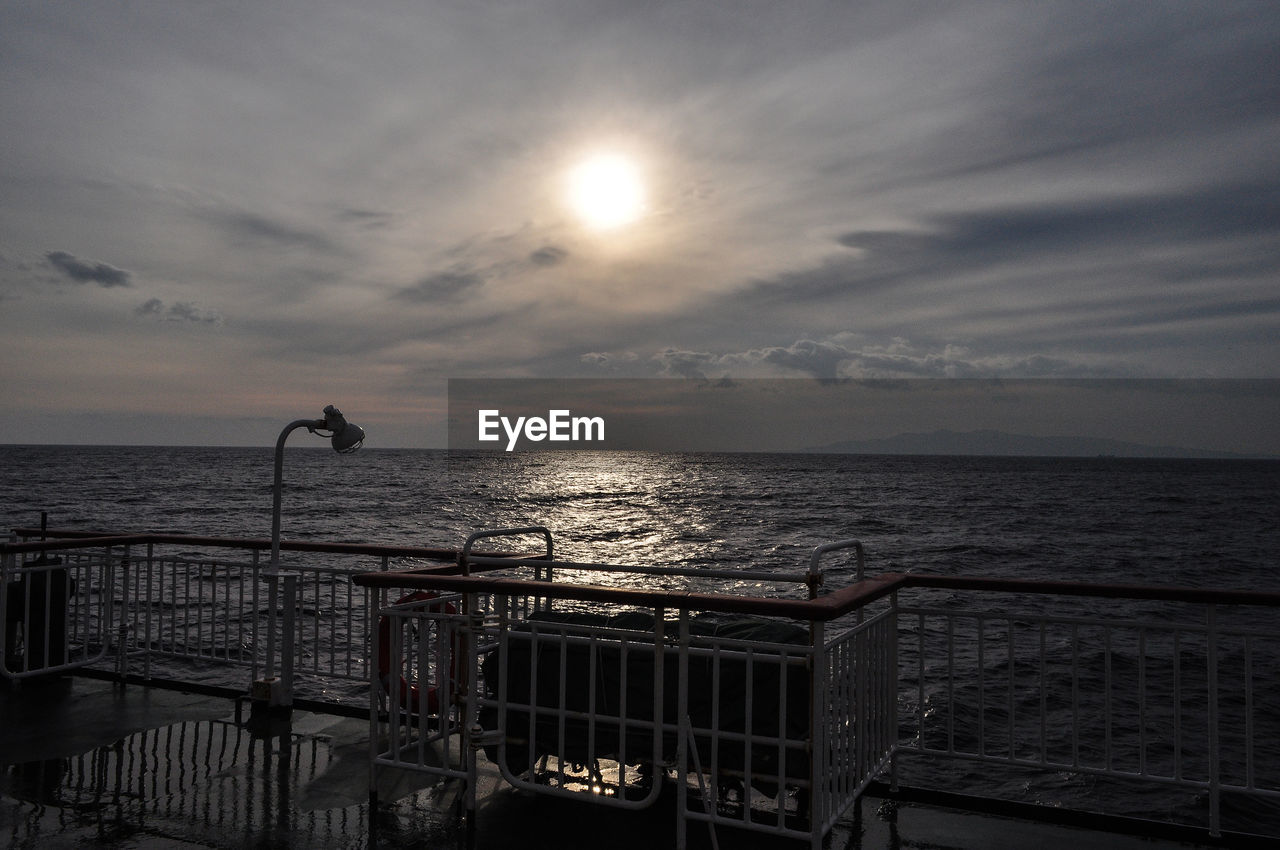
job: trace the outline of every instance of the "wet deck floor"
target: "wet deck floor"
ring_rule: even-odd
[[[392,848],[465,846],[464,837],[445,810],[454,790],[417,774],[380,774],[378,809],[371,829],[368,784],[368,720],[297,710],[287,722],[250,723],[248,706],[223,697],[65,676],[50,682],[0,686],[0,847],[45,849],[67,847],[164,848]],[[893,805],[865,796],[859,818],[852,812],[834,831],[828,846],[836,850],[879,850],[885,848],[1024,848],[1076,850],[1083,847],[1155,850],[1193,845],[904,803]],[[504,786],[487,762],[480,785],[477,849],[605,846],[612,850],[674,846],[674,801],[664,797],[648,812],[624,813],[570,801],[529,795]],[[799,843],[719,831],[719,848],[799,848]],[[690,848],[714,847],[707,829],[690,827]]]

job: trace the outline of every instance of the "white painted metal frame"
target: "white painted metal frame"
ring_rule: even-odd
[[[1064,615],[1011,610],[1003,599],[983,607],[990,595],[969,593],[962,607],[902,606],[903,640],[915,646],[902,677],[915,683],[911,690],[913,736],[899,744],[899,754],[984,764],[992,776],[998,766],[1124,780],[1185,789],[1206,798],[1205,828],[1214,836],[1234,827],[1224,822],[1222,798],[1229,793],[1280,804],[1280,774],[1270,765],[1268,784],[1262,776],[1259,741],[1273,741],[1280,730],[1273,687],[1270,705],[1260,700],[1260,687],[1280,673],[1280,624],[1272,607],[1268,623],[1260,622],[1259,609],[1179,602],[1179,616],[1128,617]],[[1064,694],[1066,705],[1052,704]]]
[[[462,564],[533,571],[535,578],[516,581],[514,592],[462,592],[459,615],[447,615],[430,603],[379,606],[370,594],[370,621],[396,623],[390,630],[374,629],[374,658],[389,656],[390,669],[420,678],[371,690],[371,794],[376,799],[377,771],[394,767],[463,781],[465,814],[473,825],[478,752],[490,752],[506,782],[534,793],[575,797],[610,807],[640,809],[657,801],[665,777],[686,792],[678,795],[677,846],[686,846],[688,822],[731,827],[806,840],[815,848],[870,781],[888,765],[897,736],[896,621],[892,606],[837,630],[828,642],[822,622],[798,622],[808,640],[797,644],[733,639],[694,632],[692,605],[638,604],[621,592],[613,602],[596,600],[599,611],[645,613],[651,626],[641,630],[614,622],[588,623],[548,619],[550,579],[590,570],[709,578],[707,571],[550,561],[469,558],[466,553],[476,538],[506,534],[546,533],[538,527],[475,534],[463,551]],[[446,657],[438,647],[468,645],[464,680],[451,694],[454,704],[413,716],[401,710],[404,687],[421,693],[440,676],[414,659]],[[855,549],[861,566],[861,546],[847,541],[817,551],[809,571],[785,575],[723,570],[725,578],[792,582],[811,591],[821,582],[820,556],[842,548]],[[722,679],[732,666],[743,683],[733,706],[721,699]],[[435,654],[415,649],[403,635],[434,635]],[[586,688],[570,692],[570,660],[585,673]],[[709,707],[692,708],[691,689],[710,695]],[[511,671],[523,663],[527,685],[512,686]],[[606,588],[585,589],[584,600],[609,595]],[[691,664],[711,680],[691,683]],[[598,686],[607,668],[617,680]],[[794,701],[797,683],[803,698],[798,710]]]
[[[66,672],[101,662],[110,653],[114,636],[116,596],[114,590],[118,564],[124,576],[128,574],[127,549],[122,563],[110,546],[98,551],[70,551],[52,559],[26,559],[15,552],[4,552],[0,574],[0,675],[16,680]]]

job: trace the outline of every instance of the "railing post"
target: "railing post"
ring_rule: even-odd
[[[466,785],[463,803],[468,845],[473,846],[478,829],[477,814],[478,755],[482,745],[483,730],[479,721],[479,663],[476,654],[478,633],[483,632],[483,613],[479,605],[479,594],[472,591],[462,594],[463,625],[461,629],[464,659],[463,670],[464,681],[457,685],[463,698],[458,708],[462,715],[459,719],[461,734],[460,753],[466,760]],[[441,728],[447,727],[449,707],[441,706]],[[439,621],[441,630],[447,628],[448,620],[443,618]],[[443,693],[448,694],[449,689],[445,688]],[[448,636],[451,643],[454,637]]]
[[[251,636],[251,643],[253,650],[251,661],[251,684],[259,680],[259,664],[261,655],[258,648],[260,644],[260,628],[257,613],[260,609],[260,553],[259,549],[254,549],[251,558],[251,604],[255,615],[252,619]]]
[[[282,694],[278,705],[286,708],[291,708],[294,679],[297,595],[298,574],[290,572],[283,574],[284,584],[283,603],[284,611],[281,641],[281,670]]]
[[[809,721],[811,745],[810,760],[809,826],[811,847],[820,847],[828,808],[828,791],[833,781],[831,770],[848,770],[848,765],[834,765],[826,737],[826,715],[829,699],[827,668],[825,626],[823,621],[811,620],[809,624],[811,649],[810,662],[810,716]],[[859,693],[854,699],[858,718],[863,715],[863,705],[857,701],[863,696]],[[860,735],[857,747],[862,745]]]
[[[676,850],[684,850],[687,846],[688,780],[689,745],[696,746],[696,741],[692,741],[692,730],[688,718],[688,688],[690,637],[689,611],[683,607],[679,609],[678,654],[678,687],[675,723],[677,730],[677,803]],[[656,735],[663,736],[662,704],[664,700],[659,686],[654,709]],[[661,666],[665,650],[659,646],[655,660],[655,676],[660,675],[665,679]],[[659,631],[664,612],[660,607],[655,612],[655,633]],[[710,799],[703,799],[703,806],[710,809]]]
[[[10,650],[9,643],[9,637],[10,625],[7,618],[8,604],[8,594],[11,581],[11,575],[16,568],[16,554],[6,551],[0,557],[0,672],[8,672],[8,662]],[[10,533],[10,542],[17,542],[16,534]]]
[[[144,678],[149,680],[151,671],[152,625],[155,607],[152,598],[154,574],[154,545],[150,541],[147,545],[146,596],[147,600],[144,627]]]
[[[887,671],[888,681],[885,701],[888,712],[889,738],[891,748],[890,759],[890,788],[895,794],[898,790],[898,745],[900,729],[898,707],[898,699],[900,678],[898,648],[900,637],[898,618],[898,594],[896,590],[890,594],[890,612],[888,624],[888,654]],[[923,657],[920,661],[920,678],[923,682]],[[1011,637],[1010,660],[1010,667],[1013,667]],[[1010,721],[1011,727],[1013,715],[1011,710]]]
[[[267,593],[268,617],[263,679],[269,681],[275,676],[276,666],[275,661],[276,643],[278,586],[279,574],[274,571],[269,571],[266,575],[268,589]]]
[[[382,699],[381,684],[377,668],[377,661],[381,648],[377,625],[380,611],[381,593],[376,587],[367,587],[366,591],[367,633],[370,644],[368,669],[369,691],[369,769],[368,778],[370,847],[377,847],[378,796],[377,791],[377,764],[379,741],[379,711]]]
[[[129,620],[131,609],[130,603],[131,593],[131,570],[130,547],[126,544],[121,561],[121,574],[122,589],[120,611],[120,621],[117,627],[117,675],[123,682],[127,674]]]

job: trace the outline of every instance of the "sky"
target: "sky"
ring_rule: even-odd
[[[715,2],[216,2],[99,0],[93,3],[17,2],[0,5],[0,393],[7,412],[3,443],[271,445],[283,425],[335,403],[380,446],[444,446],[450,378],[896,379],[1280,379],[1280,3],[1254,2]],[[583,209],[582,168],[606,157],[627,179],[594,178],[605,209]]]

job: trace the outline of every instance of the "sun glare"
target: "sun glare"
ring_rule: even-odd
[[[633,222],[643,213],[645,204],[644,188],[639,170],[633,161],[617,154],[598,154],[583,161],[574,168],[569,175],[569,200],[573,209],[586,224],[596,229],[613,229]]]

